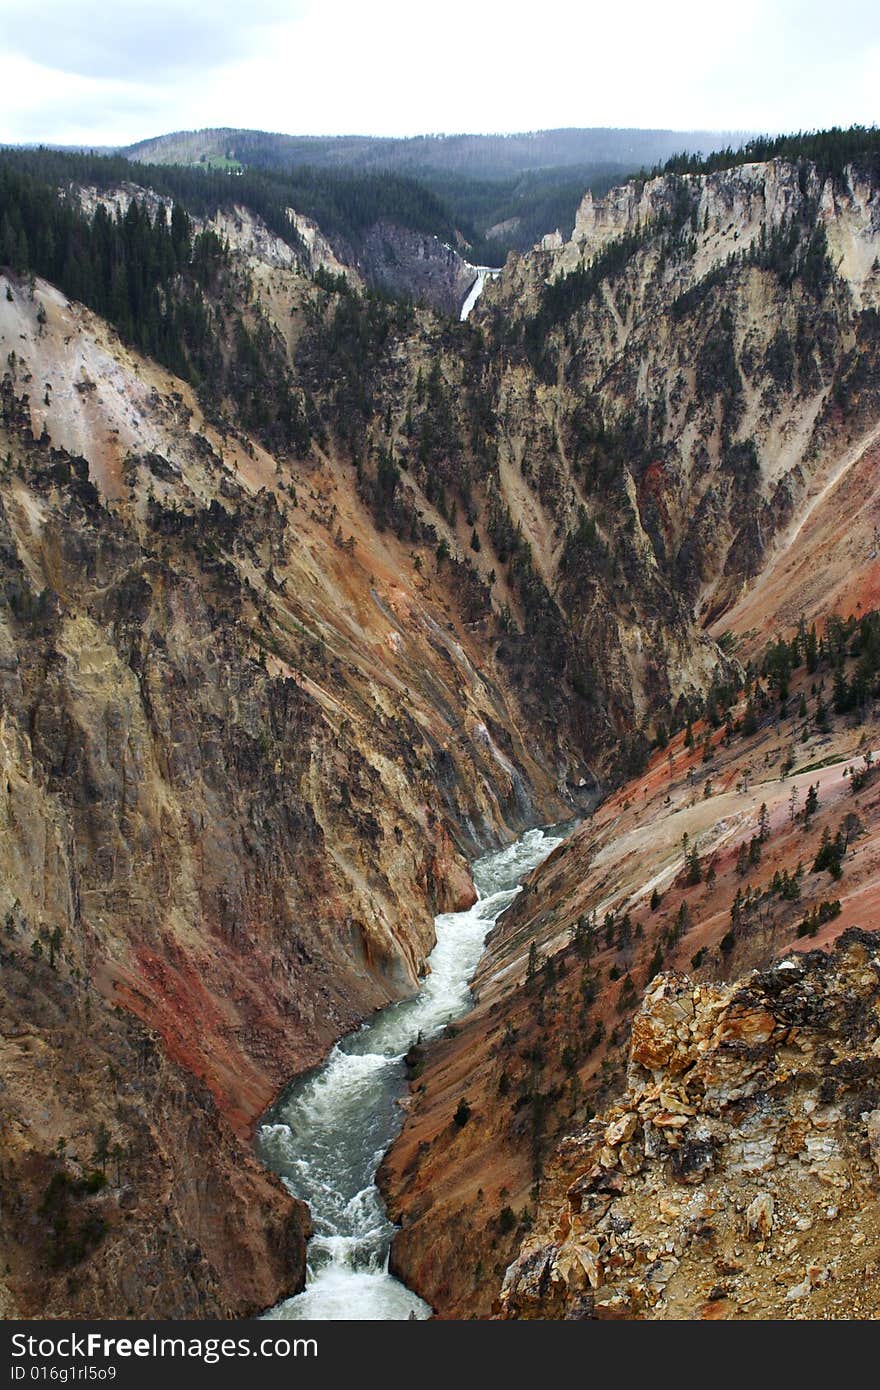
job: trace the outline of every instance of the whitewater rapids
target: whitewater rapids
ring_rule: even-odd
[[[383,1009],[333,1048],[325,1062],[293,1082],[260,1128],[256,1141],[261,1157],[310,1208],[315,1234],[309,1245],[306,1289],[266,1313],[272,1319],[386,1320],[430,1317],[431,1308],[387,1271],[393,1230],[375,1180],[380,1161],[399,1131],[404,1117],[400,1101],[406,1091],[405,1054],[416,1041],[429,1042],[472,1004],[469,983],[478,964],[486,935],[520,890],[521,880],[565,838],[559,829],[532,829],[512,845],[484,856],[472,866],[478,900],[469,910],[436,916],[436,944],[429,958],[429,972],[416,996]]]

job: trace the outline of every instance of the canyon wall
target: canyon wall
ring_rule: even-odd
[[[615,190],[600,205],[586,197],[571,243],[514,261],[482,297],[476,321],[530,361],[534,398],[555,402],[554,483],[535,488],[548,506],[572,479],[589,510],[578,531],[577,616],[588,652],[597,650],[598,615],[585,600],[585,557],[630,534],[645,572],[669,577],[694,619],[720,639],[732,665],[717,664],[710,699],[660,730],[659,747],[535,874],[493,933],[476,979],[476,1009],[421,1065],[402,1134],[386,1159],[381,1176],[393,1217],[402,1225],[391,1256],[394,1269],[444,1316],[488,1316],[519,1249],[531,1259],[531,1226],[557,1220],[548,1176],[594,1112],[608,1106],[624,1084],[628,1031],[640,997],[665,962],[709,981],[729,980],[797,946],[801,932],[828,946],[843,930],[874,925],[878,806],[870,772],[859,795],[848,775],[877,749],[880,733],[872,700],[849,716],[831,702],[831,675],[856,671],[846,643],[816,666],[793,673],[785,699],[757,680],[769,642],[875,609],[880,566],[876,536],[878,417],[878,198],[875,184],[853,169],[841,180],[822,179],[812,166],[770,164],[709,175],[667,176]],[[859,838],[837,883],[819,869],[822,838],[834,839],[851,816],[859,822]],[[641,623],[622,645],[633,669],[660,670]],[[662,721],[658,687],[644,682],[645,704]],[[553,590],[564,603],[576,586],[562,570]],[[577,1300],[553,1310],[549,1292],[541,1316],[565,1316]],[[815,819],[802,810],[811,786],[821,807]],[[463,1127],[453,1120],[462,1095],[472,1114]],[[607,524],[616,487],[624,493],[613,528]],[[605,631],[614,600],[601,597]],[[611,470],[617,428],[625,438]],[[718,1315],[741,1315],[719,1299]],[[703,868],[688,867],[690,845]]]
[[[282,1084],[372,1010],[413,990],[433,941],[433,914],[473,900],[467,859],[532,824],[601,810],[532,882],[494,936],[477,982],[478,1010],[431,1055],[384,1178],[402,1229],[393,1261],[441,1313],[488,1314],[529,1228],[549,1230],[544,1181],[553,1148],[621,1085],[627,1022],[654,970],[652,952],[703,954],[705,978],[721,979],[738,841],[755,838],[757,769],[781,764],[801,728],[768,704],[744,748],[719,735],[704,700],[726,690],[731,724],[747,721],[741,673],[782,611],[800,615],[805,539],[823,548],[824,567],[811,566],[811,615],[870,595],[879,351],[876,187],[853,172],[831,184],[806,166],[771,165],[635,184],[581,208],[573,241],[512,260],[465,324],[361,292],[368,272],[331,281],[347,258],[314,228],[300,225],[298,250],[243,208],[216,225],[227,247],[200,301],[216,338],[215,371],[186,382],[125,344],[110,325],[41,280],[0,276],[2,656],[3,976],[3,1224],[5,1303],[23,1312],[129,1314],[126,1251],[138,1250],[155,1315],[253,1312],[302,1280],[306,1214],[247,1154],[252,1125]],[[863,753],[855,727],[838,719],[827,750],[818,717],[806,734],[798,793],[832,753],[824,810],[805,826],[810,846],[843,810],[843,767]],[[681,878],[684,830],[726,856],[698,913]],[[630,909],[630,937],[599,943],[605,979],[584,966],[579,918]],[[792,920],[734,942],[737,968],[764,967]],[[794,872],[799,826],[783,833],[785,786],[770,801],[780,871]],[[439,267],[448,309],[463,291],[453,252]],[[845,558],[844,512],[857,528],[859,579]],[[285,400],[299,427],[279,430],[267,397]],[[463,1127],[451,1119],[464,1092],[478,1113]],[[674,934],[683,901],[697,935]],[[652,876],[667,906],[649,920]],[[385,263],[407,249],[381,233]],[[778,607],[760,607],[763,575]]]
[[[371,1009],[412,990],[433,940],[433,914],[471,901],[468,855],[565,806],[536,744],[520,735],[517,710],[483,660],[479,636],[462,625],[443,579],[420,574],[406,549],[371,526],[347,473],[315,465],[292,473],[242,436],[217,434],[182,383],[125,349],[105,325],[49,288],[4,280],[0,305],[6,374],[2,399],[3,708],[2,712],[4,1029],[4,1089],[3,1216],[12,1302],[24,1312],[127,1314],[132,1289],[113,1272],[139,1244],[156,1275],[154,1313],[253,1313],[302,1280],[304,1215],[279,1184],[257,1169],[246,1148],[254,1121],[291,1074],[311,1064]]]

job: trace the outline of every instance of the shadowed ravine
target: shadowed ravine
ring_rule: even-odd
[[[259,1154],[297,1196],[309,1204],[316,1233],[310,1244],[306,1291],[277,1305],[267,1316],[280,1319],[401,1319],[430,1316],[429,1306],[387,1272],[393,1230],[374,1180],[382,1157],[400,1129],[403,1113],[399,1103],[406,1090],[405,1053],[418,1040],[428,1041],[468,1010],[471,1000],[469,985],[489,930],[517,893],[522,879],[563,840],[562,827],[530,830],[516,843],[484,856],[472,866],[479,901],[468,910],[436,917],[436,945],[429,959],[429,972],[417,996],[382,1009],[366,1025],[337,1044],[321,1066],[296,1079],[268,1114],[256,1137]]]

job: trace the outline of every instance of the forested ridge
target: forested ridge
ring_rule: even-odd
[[[383,219],[417,232],[451,238],[456,234],[453,220],[440,199],[414,179],[393,173],[317,169],[304,164],[288,170],[245,168],[238,172],[207,166],[134,163],[123,156],[8,148],[0,150],[0,164],[50,189],[89,184],[104,193],[127,181],[151,189],[160,196],[173,199],[194,217],[211,218],[218,210],[247,205],[270,229],[296,247],[300,242],[288,216],[288,207],[317,221],[325,235],[356,239],[360,231]]]
[[[724,140],[735,144],[743,132],[681,131],[602,127],[598,128],[567,128],[503,134],[438,134],[396,138],[361,136],[300,136],[235,128],[212,128],[171,133],[128,146],[120,152],[136,159],[189,163],[199,160],[235,160],[247,165],[288,168],[296,164],[371,170],[388,169],[411,174],[415,169],[454,173],[469,178],[499,180],[529,172],[578,167],[588,164],[632,169],[642,163],[667,157],[683,146],[708,153]]]
[[[227,397],[234,401],[240,423],[277,451],[306,450],[309,440],[304,403],[294,386],[283,342],[264,314],[252,306],[245,314],[228,247],[211,229],[197,231],[187,210],[176,201],[168,218],[163,207],[153,214],[146,202],[133,198],[125,212],[109,213],[101,203],[90,218],[72,193],[77,172],[84,176],[97,167],[89,158],[48,154],[0,157],[0,264],[19,276],[41,276],[107,319],[126,341],[196,387],[207,413],[216,414]],[[67,184],[52,181],[63,170]],[[105,170],[104,188],[115,186]]]
[[[880,175],[880,128],[854,125],[848,128],[834,127],[826,130],[802,132],[772,136],[756,136],[737,148],[729,146],[706,155],[690,152],[679,153],[652,169],[652,174],[668,173],[687,174],[712,173],[725,170],[744,163],[781,159],[812,162],[820,175],[840,178],[849,165],[875,179]]]

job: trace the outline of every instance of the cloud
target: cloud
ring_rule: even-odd
[[[42,66],[72,75],[116,81],[133,80],[157,86],[186,72],[206,71],[259,50],[265,40],[267,27],[307,13],[308,3],[287,3],[283,0],[260,0],[248,6],[229,0],[150,0],[149,4],[127,0],[1,0],[5,50]]]
[[[415,0],[255,0],[249,8],[234,0],[0,0],[5,42],[0,61],[0,139],[119,145],[175,129],[233,125],[315,135],[353,133],[396,135],[433,132],[525,130],[558,126],[623,126],[770,131],[875,120],[880,14],[873,0],[836,0],[831,22],[824,0],[741,0],[729,7],[706,6],[705,0],[628,0],[613,6],[593,0],[556,0],[542,11],[532,0],[444,0],[441,6]]]
[[[104,80],[57,72],[20,57],[0,55],[0,89],[5,97],[0,113],[0,142],[108,145],[128,143],[131,130],[154,130],[156,120],[165,129],[167,120],[173,124],[178,113],[170,94],[165,106],[156,90],[138,83]]]
[[[297,24],[281,26],[274,32],[272,54],[246,60],[237,69],[238,82],[228,87],[228,108],[239,113],[227,123],[256,124],[244,114],[248,95],[260,89],[261,125],[278,130],[332,134],[355,133],[389,135],[402,133],[523,130],[559,126],[700,126],[704,116],[687,98],[696,81],[710,75],[715,84],[733,47],[750,37],[761,0],[741,0],[725,22],[726,44],[717,44],[713,19],[703,0],[673,0],[662,6],[648,0],[629,5],[633,22],[624,31],[620,10],[579,0],[557,0],[540,21],[533,6],[451,0],[432,10],[401,0],[374,0],[369,4],[341,4],[333,11],[338,21],[330,28],[326,11],[313,10]]]

